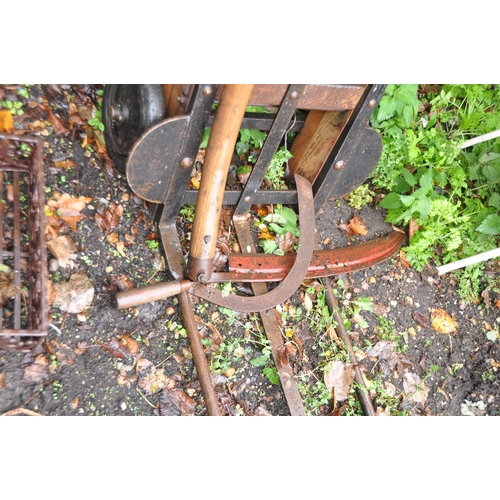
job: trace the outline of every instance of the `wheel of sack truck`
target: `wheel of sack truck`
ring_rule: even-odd
[[[165,103],[161,84],[106,84],[104,90],[102,116],[104,127],[104,136],[108,153],[119,171],[125,174],[126,163],[129,152],[135,142],[147,129],[165,118]]]

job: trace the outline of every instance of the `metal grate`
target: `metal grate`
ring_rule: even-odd
[[[0,258],[0,327],[0,349],[11,351],[29,351],[39,343],[47,335],[48,325],[47,282],[47,255],[45,235],[43,152],[43,142],[37,138],[23,136],[0,134]]]

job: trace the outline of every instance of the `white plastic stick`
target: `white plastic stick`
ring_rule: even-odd
[[[451,263],[442,266],[438,266],[437,268],[439,275],[444,274],[449,272],[455,270],[474,264],[488,260],[493,258],[500,257],[500,247],[489,251],[478,254],[474,256],[470,257]]]
[[[471,146],[475,145],[488,140],[493,139],[500,136],[500,130],[496,130],[496,131],[491,132],[471,139],[464,142],[460,147],[460,149],[464,149]]]

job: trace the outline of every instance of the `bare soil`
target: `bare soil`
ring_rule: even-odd
[[[159,235],[145,203],[130,190],[125,179],[93,150],[82,147],[85,128],[68,125],[68,104],[76,97],[74,88],[67,86],[61,94],[48,92],[45,86],[33,87],[31,99],[40,104],[33,107],[31,116],[17,125],[17,130],[43,137],[47,201],[57,192],[91,198],[75,231],[68,227],[64,231],[78,247],[74,268],[49,267],[49,278],[56,283],[66,282],[76,271],[84,271],[94,285],[94,298],[89,308],[78,314],[65,312],[51,303],[49,311],[51,325],[45,340],[33,352],[0,352],[0,414],[81,415],[206,415],[206,411],[176,298],[172,298],[120,311],[112,308],[112,295],[129,279],[136,287],[168,279],[159,251],[150,243]],[[487,332],[499,328],[499,317],[493,292],[478,303],[464,302],[457,293],[457,285],[452,275],[439,276],[433,267],[417,273],[399,255],[369,269],[333,278],[336,294],[346,320],[350,321],[349,335],[366,375],[378,414],[431,415],[498,415],[500,411],[499,341],[488,340]],[[264,344],[257,315],[232,314],[193,296],[192,301],[209,361],[213,368],[213,378],[223,415],[289,415],[289,411],[280,386],[271,382],[262,367],[250,362],[263,355]],[[316,223],[322,246],[342,246],[388,234],[393,228],[384,222],[384,212],[371,204],[356,212],[343,200],[330,200]],[[292,365],[297,378],[312,389],[323,377],[318,367],[326,358],[321,346],[329,340],[325,331],[315,331],[309,315],[281,314],[283,332],[293,329]],[[69,133],[58,133],[49,125],[49,135],[26,129],[35,119],[48,120],[45,102],[67,126]],[[429,317],[434,309],[442,309],[459,324],[455,332],[448,334],[436,332]],[[328,415],[335,411],[332,398],[324,401],[312,390],[304,401],[311,415]],[[124,209],[111,231],[105,231],[96,218],[114,203]],[[364,237],[348,237],[340,228],[358,214],[369,231]],[[372,299],[373,309],[358,312],[363,322],[353,320],[352,304],[364,296]],[[304,286],[280,310],[285,313],[304,306]],[[183,241],[189,231],[189,222],[179,215],[178,229]],[[75,165],[67,170],[57,165],[69,158]],[[116,233],[123,247],[110,242],[111,233]],[[498,266],[491,262],[488,271],[498,275]],[[381,398],[375,383],[385,390]]]

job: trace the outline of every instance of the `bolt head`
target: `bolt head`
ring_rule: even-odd
[[[193,164],[193,159],[189,157],[186,157],[181,160],[180,164],[183,168],[188,169],[186,168],[191,168]]]
[[[368,107],[370,108],[374,108],[377,103],[378,102],[374,99],[373,99],[368,102]]]
[[[335,163],[333,168],[335,169],[333,170],[342,170],[344,167],[344,161],[339,161]]]
[[[244,199],[244,201],[248,203],[249,202],[251,201],[251,197],[250,196],[246,196]]]
[[[210,96],[212,94],[213,90],[213,88],[209,85],[205,85],[202,91],[205,96]]]
[[[298,97],[298,93],[297,91],[293,91],[290,95],[291,98],[293,99],[297,99]]]

